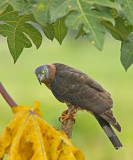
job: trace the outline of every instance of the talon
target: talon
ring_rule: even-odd
[[[63,115],[59,117],[59,121],[61,122],[63,122],[63,119],[67,116],[68,112],[68,108],[67,110],[63,111],[61,115]],[[62,121],[61,120],[62,118]]]
[[[74,117],[73,123],[74,125],[76,121]]]
[[[64,116],[68,114],[68,109],[62,112],[62,116]]]
[[[73,121],[73,125],[75,122],[75,120],[74,116],[76,112],[74,111],[67,112],[69,111],[67,110],[66,110],[62,112],[62,116],[59,117],[59,121],[63,123],[65,120],[71,119]],[[62,119],[62,120],[61,121],[61,119]]]
[[[60,122],[63,122],[61,121],[62,117],[63,116],[61,116],[59,117],[58,117]]]
[[[64,120],[65,119],[66,121],[65,117],[66,119],[66,115],[64,116],[62,116],[58,117],[60,122],[62,123]],[[62,120],[61,121],[61,119],[62,119]]]

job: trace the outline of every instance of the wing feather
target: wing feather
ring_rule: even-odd
[[[96,114],[101,114],[112,108],[113,104],[112,100],[110,96],[97,82],[92,79],[85,74],[81,72],[78,73],[78,71],[74,69],[74,71],[65,69],[65,70],[58,71],[55,77],[50,86],[51,90],[55,96],[59,101],[64,102],[66,101],[74,105],[90,111]]]
[[[68,102],[74,105],[83,109],[90,111],[95,115],[97,115],[106,121],[111,124],[119,131],[121,131],[121,128],[119,124],[116,120],[111,109],[113,106],[113,102],[111,98],[111,95],[98,83],[90,77],[85,74],[84,73],[66,65],[57,63],[56,64],[52,64],[56,66],[56,73],[55,78],[52,82],[50,86],[51,90],[57,99],[62,102]]]

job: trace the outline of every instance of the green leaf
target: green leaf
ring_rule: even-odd
[[[114,2],[113,4],[111,1],[107,0],[88,0],[88,2],[86,3],[93,5],[95,4],[107,7],[113,8],[117,8],[117,7]]]
[[[55,37],[60,44],[61,44],[67,33],[68,28],[66,27],[65,22],[66,17],[63,18],[59,20],[53,24],[55,33]]]
[[[0,0],[0,6],[1,6],[8,1],[6,0]]]
[[[53,40],[54,38],[54,28],[52,24],[48,24],[45,26],[41,26],[42,29],[45,35],[48,39]]]
[[[125,15],[129,22],[133,25],[133,0],[117,0],[121,5],[121,6],[124,11]]]
[[[107,21],[104,20],[100,23],[103,24],[112,35],[115,39],[122,41],[126,40],[127,38],[127,37],[131,31],[129,30],[132,28],[127,28],[126,23],[125,25],[125,21],[122,17],[119,17],[115,18],[115,25],[114,25],[111,23]]]
[[[12,10],[14,9],[10,6],[8,6],[5,12],[3,12],[0,16],[0,21],[4,22],[6,24],[1,24],[0,27],[0,34],[6,37],[7,37],[8,46],[14,60],[14,64],[15,63],[20,55],[24,48],[28,48],[32,46],[32,45],[29,39],[29,37],[38,49],[41,44],[42,40],[42,37],[39,31],[32,25],[28,23],[30,21],[35,22],[34,18],[32,14],[22,16],[18,16],[17,12]]]
[[[105,31],[105,29],[100,23],[101,20],[104,19],[112,22],[113,20],[113,18],[109,15],[103,12],[99,12],[94,10],[91,10],[92,4],[98,3],[99,4],[105,6],[105,2],[104,4],[103,1],[99,2],[98,0],[97,1],[91,0],[90,1],[86,0],[65,0],[57,1],[59,0],[54,0],[51,5],[50,11],[51,19],[51,20],[55,20],[67,14],[70,10],[74,11],[66,18],[66,24],[68,27],[69,28],[77,30],[81,24],[84,24],[83,30],[85,31],[90,42],[96,46],[97,48],[101,50],[103,46]]]
[[[33,13],[36,19],[40,24],[45,25],[48,23],[50,23],[50,19],[49,10],[52,0],[36,0],[37,2],[37,6],[34,8]]]
[[[105,28],[100,24],[100,21],[103,19],[111,20],[111,17],[103,13],[92,10],[93,11],[84,10],[84,8],[81,8],[83,6],[78,6],[80,7],[81,11],[80,12],[76,12],[68,16],[66,20],[66,24],[69,28],[77,30],[79,26],[79,25],[84,24],[84,26],[83,28],[85,32],[86,33],[89,40],[89,41],[99,49],[101,50],[103,46],[105,32]],[[86,8],[87,10],[87,7]]]
[[[113,3],[107,0],[53,0],[50,8],[50,16],[52,21],[56,21],[57,19],[62,17],[68,14],[70,10],[71,11],[73,10],[78,11],[79,7],[79,3],[83,3],[87,4],[83,7],[86,8],[86,5],[88,9],[88,6],[90,10],[92,6],[93,8],[94,3],[95,4],[108,7],[115,8],[116,8],[116,5]]]
[[[34,7],[36,4],[36,0],[29,0],[31,1],[25,0],[8,0],[8,4],[10,4],[14,9],[14,10],[18,11],[19,15],[29,14],[33,12],[32,11]]]
[[[130,24],[125,22],[125,26],[126,28],[129,33],[133,32],[133,25]]]
[[[122,44],[121,49],[121,60],[122,64],[126,71],[127,71],[127,70],[131,65],[133,62],[133,34],[132,32]]]
[[[79,38],[81,35],[82,37],[87,34],[85,32],[83,29],[83,24],[82,24],[79,30],[77,35],[76,35],[75,39]]]
[[[50,8],[50,17],[52,22],[53,22],[62,17],[63,17],[69,13],[69,11],[76,9],[77,9],[77,5],[75,0],[53,0]]]
[[[107,21],[103,21],[100,23],[106,27],[106,28],[116,40],[121,40],[122,39],[121,36],[121,32],[114,26],[113,25],[113,24]]]
[[[7,8],[7,6],[5,5],[1,5],[0,8],[0,16]]]

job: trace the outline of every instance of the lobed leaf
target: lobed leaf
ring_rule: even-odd
[[[0,0],[0,6],[1,6],[8,1],[6,0]]]
[[[115,4],[109,1],[103,0],[98,1],[100,0],[59,0],[61,1],[57,0],[53,0],[50,8],[50,16],[52,21],[56,21],[57,19],[62,17],[68,14],[70,10],[71,11],[73,10],[78,11],[79,7],[79,4],[81,3],[85,3],[87,4],[83,7],[85,8],[86,6],[90,7],[89,9],[95,5],[95,4],[108,7],[113,8],[117,8]]]
[[[83,24],[82,24],[75,38],[76,39],[78,39],[81,35],[83,38],[84,34],[85,36],[86,34],[83,29]]]
[[[114,0],[29,0],[31,1],[23,0],[0,0],[0,23],[0,34],[7,37],[8,46],[11,53],[15,62],[16,62],[24,48],[28,48],[32,46],[31,40],[35,45],[38,49],[42,41],[42,37],[40,33],[29,21],[37,23],[40,25],[46,37],[51,40],[55,39],[61,44],[67,33],[68,28],[73,29],[78,31],[76,38],[86,35],[89,41],[99,49],[101,50],[103,46],[104,40],[105,31],[107,30],[111,33],[114,38],[123,42],[121,50],[124,50],[123,47],[127,46],[127,42],[129,34],[133,31],[133,0],[117,0],[118,4],[118,8]],[[125,63],[126,59],[123,51],[121,55],[121,60],[126,70],[131,64],[132,60]],[[6,2],[12,5],[13,9],[10,5],[4,5]]]
[[[45,35],[48,39],[53,40],[54,38],[54,28],[52,24],[48,24],[45,26],[41,25],[41,27]]]
[[[24,48],[28,48],[32,46],[32,45],[29,39],[30,38],[35,45],[37,49],[38,48],[39,48],[41,44],[42,40],[42,37],[40,33],[35,27],[28,23],[30,21],[36,22],[35,21],[33,15],[31,14],[21,16],[20,17],[16,11],[13,11],[13,8],[10,6],[8,6],[5,11],[1,14],[0,15],[0,21],[4,22],[6,24],[0,24],[0,34],[6,37],[7,37],[8,46],[14,60],[15,63],[17,60]]]
[[[127,71],[127,70],[131,65],[133,62],[133,44],[132,46],[133,40],[133,34],[132,32],[122,44],[121,49],[121,62],[126,71]]]
[[[0,15],[4,12],[6,12],[4,11],[8,8],[7,7],[6,5],[0,5]]]
[[[50,17],[49,13],[50,7],[52,0],[36,0],[37,4],[33,11],[33,13],[36,19],[40,24],[45,25],[48,23],[50,23]]]
[[[132,28],[129,28],[128,24],[125,24],[125,20],[121,17],[117,16],[115,19],[115,25],[114,25],[111,23],[107,21],[104,21],[104,20],[100,23],[103,24],[112,35],[115,39],[122,41],[126,40],[128,35],[129,35],[131,31],[130,29]]]
[[[101,50],[103,46],[105,32],[105,28],[100,24],[100,22],[102,19],[111,20],[111,17],[103,13],[96,11],[92,10],[92,11],[87,10],[90,9],[86,7],[86,10],[83,9],[85,8],[81,8],[83,6],[78,6],[80,7],[80,12],[76,12],[68,16],[66,20],[66,24],[69,28],[73,29],[78,30],[78,27],[82,24],[84,24],[83,29],[87,35],[88,38],[90,42],[94,45],[99,49]]]
[[[90,0],[86,3],[91,4],[95,4],[108,7],[111,8],[117,8],[117,5],[116,7],[115,3],[110,2],[112,1],[106,0],[107,1],[103,0]]]
[[[36,4],[36,0],[29,0],[31,1],[23,0],[6,0],[8,1],[8,5],[9,3],[14,9],[14,10],[18,11],[19,15],[30,14],[31,14],[33,9]]]
[[[33,110],[26,106],[22,106],[14,107],[12,109],[14,116],[12,120],[8,126],[5,129],[3,133],[0,138],[0,159],[2,159],[3,158],[5,153],[7,153],[7,160],[11,159],[36,160],[84,160],[84,157],[81,151],[76,148],[72,145],[70,141],[64,133],[56,130],[46,122],[42,119],[42,115],[40,111],[39,110],[39,103],[35,102]]]
[[[51,4],[50,11],[50,18],[52,22],[54,22],[60,18],[66,16],[69,12],[70,11],[75,9],[76,11],[77,7],[77,4],[75,2],[77,1],[73,0],[59,0],[61,1],[57,0],[53,0]]]
[[[67,33],[68,28],[66,27],[65,22],[66,17],[62,18],[53,24],[55,35],[54,35],[58,42],[61,44]]]
[[[85,31],[90,42],[95,45],[98,49],[102,49],[104,40],[105,28],[100,24],[100,20],[105,19],[112,22],[113,20],[110,15],[107,14],[103,12],[99,12],[91,9],[92,5],[95,4],[105,5],[102,0],[100,3],[99,1],[77,0],[63,0],[59,1],[57,0],[53,0],[50,10],[51,20],[53,21],[69,13],[69,11],[74,11],[69,15],[68,15],[66,19],[66,23],[67,27],[73,29],[78,30],[79,26],[82,24],[84,24],[83,30]],[[108,4],[106,3],[106,5],[110,5]],[[111,3],[112,5],[112,2],[108,2]]]
[[[133,25],[133,0],[117,0],[121,5],[122,8],[126,17],[131,24]]]

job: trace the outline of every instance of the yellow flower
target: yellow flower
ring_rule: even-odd
[[[84,156],[81,151],[74,147],[71,143],[71,142],[63,132],[55,130],[55,129],[42,119],[42,115],[39,109],[40,103],[36,102],[35,101],[33,110],[26,106],[23,106],[13,107],[12,110],[14,114],[13,118],[11,122],[5,129],[3,133],[0,138],[0,159],[2,159],[7,152],[7,156],[6,160],[84,160]]]

